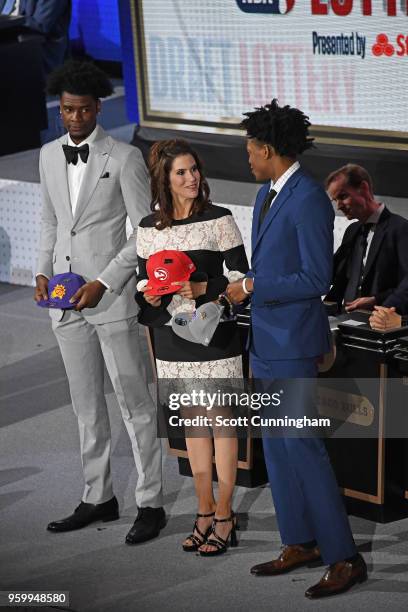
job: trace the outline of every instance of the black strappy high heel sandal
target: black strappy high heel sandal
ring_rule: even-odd
[[[197,520],[199,518],[206,518],[215,516],[215,512],[207,514],[196,513],[196,519],[194,524],[193,531],[186,539],[192,542],[191,546],[184,544],[182,545],[184,552],[193,552],[197,551],[200,546],[206,543],[208,537],[212,529],[212,525],[209,526],[205,533],[202,533],[198,527]],[[198,535],[197,537],[196,532]]]
[[[228,540],[230,540],[230,547],[237,547],[238,543],[236,534],[237,526],[235,520],[235,514],[232,512],[230,517],[223,519],[214,518],[212,527],[208,537],[207,538],[205,543],[209,545],[214,546],[217,550],[205,551],[199,551],[201,556],[216,556],[225,553],[227,550],[228,544]],[[226,539],[224,539],[216,533],[215,529],[217,523],[224,523],[231,521],[232,523],[231,530]]]

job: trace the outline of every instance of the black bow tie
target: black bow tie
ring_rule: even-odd
[[[89,145],[85,144],[84,146],[78,147],[67,145],[62,145],[65,156],[68,164],[73,163],[71,164],[76,165],[78,161],[78,155],[80,156],[82,161],[86,164],[89,154]]]

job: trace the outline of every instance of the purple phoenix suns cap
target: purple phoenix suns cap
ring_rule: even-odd
[[[77,274],[70,272],[69,272],[53,276],[49,281],[48,286],[48,300],[40,300],[37,304],[38,306],[48,308],[54,308],[66,310],[75,308],[75,304],[69,301],[80,287],[85,284],[85,280]]]

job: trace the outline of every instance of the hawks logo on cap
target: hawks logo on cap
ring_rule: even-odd
[[[146,292],[146,295],[164,295],[174,293],[179,290],[179,286],[171,284],[177,282],[183,282],[189,280],[190,276],[196,269],[196,268],[190,257],[182,251],[172,250],[162,250],[150,256],[147,262],[146,268],[148,277],[148,286],[152,288]]]
[[[168,271],[162,268],[158,268],[154,270],[154,277],[160,281],[166,281],[168,277]]]

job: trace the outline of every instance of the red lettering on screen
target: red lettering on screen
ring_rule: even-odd
[[[312,0],[311,5],[312,3],[312,14],[319,15],[327,15],[328,11],[327,0]]]
[[[349,15],[353,8],[353,0],[332,0],[332,4],[333,12],[336,14],[340,16],[344,16]]]

